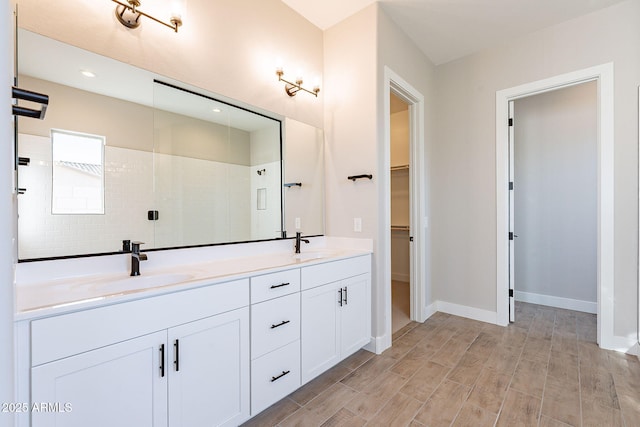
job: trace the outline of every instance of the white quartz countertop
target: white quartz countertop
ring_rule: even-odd
[[[131,277],[128,273],[85,274],[16,285],[16,321],[31,319],[85,309],[159,295],[283,270],[311,265],[369,254],[372,251],[348,249],[330,249],[324,248],[304,252],[296,255],[290,252],[239,257],[172,266],[168,268],[145,269],[145,264],[141,263],[141,276]]]

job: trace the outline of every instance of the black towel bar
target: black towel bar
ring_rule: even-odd
[[[49,96],[47,95],[38,93],[15,87],[12,87],[12,97],[19,100],[23,100],[41,104],[41,109],[37,110],[15,105],[12,106],[12,111],[13,115],[22,116],[32,118],[40,119],[40,120],[44,119],[49,101]]]
[[[358,179],[368,178],[370,181],[373,177],[372,174],[360,174],[362,175],[358,175],[348,176],[348,179],[354,181],[354,182]]]

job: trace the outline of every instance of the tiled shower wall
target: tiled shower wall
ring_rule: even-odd
[[[138,240],[147,243],[143,247],[170,247],[218,242],[275,238],[280,227],[279,162],[250,166],[230,164],[115,147],[105,146],[105,215],[51,215],[51,157],[50,138],[21,134],[19,138],[19,155],[31,159],[30,166],[19,166],[19,186],[28,190],[18,198],[18,236],[19,258],[25,259],[117,251],[121,249],[123,239]],[[268,185],[267,211],[257,211],[256,192],[263,184]],[[149,221],[147,217],[148,210],[159,210],[159,221]],[[256,169],[268,169],[265,182],[260,181]]]

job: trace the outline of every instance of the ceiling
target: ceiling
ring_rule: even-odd
[[[434,64],[439,65],[496,45],[508,39],[512,39],[609,6],[625,0],[378,0],[383,9],[416,44]],[[324,31],[328,28],[375,2],[375,0],[281,0],[286,4]]]

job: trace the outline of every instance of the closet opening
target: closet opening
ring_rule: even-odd
[[[390,91],[390,194],[391,216],[391,259],[392,333],[396,333],[413,319],[411,311],[411,256],[410,239],[411,235],[410,218],[411,205],[410,180],[410,127],[409,104]]]
[[[384,66],[383,113],[384,138],[379,163],[379,210],[378,239],[379,257],[375,269],[381,288],[382,310],[377,310],[372,320],[380,327],[381,334],[375,337],[372,347],[378,355],[392,345],[393,330],[392,283],[395,277],[404,289],[404,309],[395,312],[403,316],[395,324],[396,328],[408,321],[424,322],[432,312],[432,306],[427,304],[430,299],[429,260],[428,197],[425,149],[425,97],[404,79],[389,68]],[[404,130],[397,132],[404,134],[404,143],[391,143],[392,133],[392,112],[397,110],[406,116]],[[401,193],[394,191],[392,196],[392,187],[396,188],[404,178],[405,203],[395,204]],[[399,297],[393,297],[394,303],[400,303]],[[402,157],[396,157],[395,151],[402,152]],[[409,305],[408,311],[406,305],[407,289]],[[395,244],[403,241],[400,248]],[[400,107],[392,107],[392,102]]]

